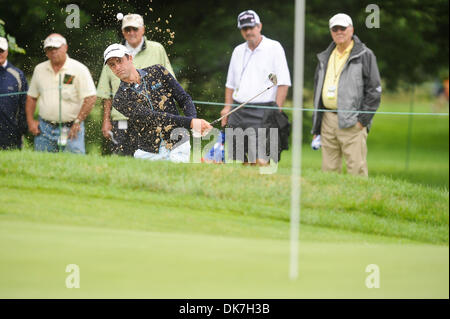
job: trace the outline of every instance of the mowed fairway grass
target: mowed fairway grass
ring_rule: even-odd
[[[291,177],[289,152],[283,154],[284,158],[275,174],[262,175],[257,168],[236,164],[218,165],[147,162],[128,158],[34,153],[30,151],[0,152],[0,297],[5,298],[400,298],[449,298],[449,282],[448,119],[430,139],[422,135],[432,134],[441,119],[425,118],[414,122],[421,131],[415,134],[410,167],[420,173],[401,170],[402,146],[389,139],[405,132],[405,118],[394,128],[379,116],[369,139],[369,169],[372,173],[370,179],[320,172],[320,153],[304,148],[302,177],[301,218],[299,250],[299,278],[289,281],[289,226]],[[66,266],[77,264],[80,270],[80,289],[66,289]],[[366,288],[366,266],[376,264],[380,272],[380,288]]]

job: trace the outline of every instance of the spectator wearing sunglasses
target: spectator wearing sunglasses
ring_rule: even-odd
[[[102,133],[106,140],[104,152],[119,155],[132,156],[137,148],[137,141],[133,132],[133,128],[127,117],[112,107],[112,100],[120,85],[120,79],[105,65],[102,70],[97,89],[98,92],[97,97],[103,99],[103,114]],[[158,64],[163,65],[174,77],[174,73],[164,47],[160,43],[148,40],[145,36],[145,29],[143,17],[138,14],[128,14],[123,17],[121,29],[124,38],[121,43],[127,48],[130,55],[133,59],[133,64],[137,69],[141,69]],[[110,142],[111,136],[111,132],[117,144]]]
[[[330,32],[333,41],[326,50],[318,54],[318,61],[314,81],[314,107],[312,135],[314,140],[319,134],[321,136],[322,156],[322,170],[340,172],[342,167],[342,157],[344,157],[347,165],[347,172],[354,175],[368,176],[367,157],[367,135],[372,123],[374,112],[379,108],[381,97],[381,85],[380,76],[375,55],[354,33],[352,18],[345,14],[340,13],[333,16],[329,21]]]

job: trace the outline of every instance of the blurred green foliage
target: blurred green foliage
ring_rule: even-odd
[[[6,33],[4,25],[5,25],[5,22],[4,21],[0,19],[0,37],[3,37],[7,39],[8,43],[8,51],[14,54],[15,53],[25,54],[26,52],[23,48],[19,47],[16,42],[15,37],[11,36],[11,35]]]
[[[260,15],[263,26],[263,34],[280,42],[285,50],[291,74],[293,70],[294,27],[295,1],[243,0],[216,1],[180,0],[121,0],[117,1],[105,0],[94,1],[82,0],[17,0],[0,2],[0,18],[6,22],[7,33],[14,35],[19,43],[28,51],[26,56],[18,55],[10,60],[30,77],[35,66],[46,59],[42,47],[42,40],[52,32],[62,33],[69,42],[69,55],[85,64],[90,69],[95,81],[99,78],[102,65],[102,54],[107,45],[121,40],[120,22],[116,18],[117,13],[138,13],[144,16],[147,37],[164,45],[179,81],[194,100],[203,101],[223,102],[228,66],[234,46],[244,42],[237,27],[237,14],[247,9],[253,9]],[[329,17],[340,11],[349,14],[353,20],[356,34],[376,55],[385,88],[392,90],[405,84],[410,85],[434,79],[447,70],[449,61],[448,29],[449,21],[449,0],[383,0],[376,3],[380,9],[380,28],[367,28],[365,22],[370,13],[365,9],[373,0],[345,0],[337,1],[316,0],[306,1],[305,36],[305,91],[310,97],[317,60],[316,55],[327,47],[331,41],[328,26]],[[80,28],[67,28],[65,21],[69,14],[65,9],[67,5],[75,2],[80,7]],[[211,120],[217,118],[221,107],[198,105],[198,115]],[[305,113],[305,134],[310,126],[310,117]],[[288,101],[292,95],[292,88],[288,96]],[[169,35],[174,32],[174,39]]]
[[[178,0],[151,1],[130,0],[114,1],[75,1],[80,9],[80,28],[66,28],[65,21],[69,14],[64,8],[74,0],[18,0],[14,1],[2,1],[0,5],[0,19],[5,20],[8,33],[14,35],[19,43],[25,47],[28,53],[26,57],[19,57],[13,62],[30,75],[35,65],[45,59],[42,49],[42,41],[51,32],[60,32],[68,39],[71,55],[84,63],[90,68],[95,80],[99,77],[103,50],[107,45],[120,39],[120,22],[115,18],[118,12],[127,13],[136,12],[144,16],[147,37],[163,44],[169,54],[177,76],[196,99],[222,100],[229,60],[234,47],[243,41],[236,25],[236,18],[239,12],[252,8],[260,15],[263,25],[263,34],[281,42],[286,52],[289,66],[292,72],[293,62],[295,0],[281,2],[249,0],[214,1]],[[328,19],[337,12],[347,12],[353,19],[356,33],[377,55],[381,73],[389,88],[395,88],[400,81],[419,83],[437,75],[441,69],[448,69],[448,10],[449,4],[447,0],[383,0],[378,3],[380,10],[380,28],[367,29],[365,22],[368,14],[365,7],[373,1],[348,0],[334,1],[316,0],[306,2],[305,85],[310,88],[316,63],[316,54],[325,49],[331,40],[328,29]],[[168,30],[175,33],[175,39],[171,39]]]

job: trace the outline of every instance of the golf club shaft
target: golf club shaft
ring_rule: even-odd
[[[259,96],[275,86],[275,84],[273,84],[273,85],[267,88],[263,91],[249,100],[243,103],[236,108],[232,110],[226,114],[210,123],[210,125],[214,125],[216,123],[220,121],[224,118],[230,115],[231,114],[244,106]]]

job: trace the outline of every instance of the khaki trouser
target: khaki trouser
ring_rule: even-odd
[[[329,112],[324,112],[321,128],[322,162],[322,170],[327,171],[332,171],[341,172],[342,162],[342,154],[346,157],[347,171],[351,174],[355,175],[368,176],[368,171],[366,158],[367,156],[367,128],[365,127],[361,130],[357,124],[349,128],[341,129],[338,126],[338,117],[337,113]]]

